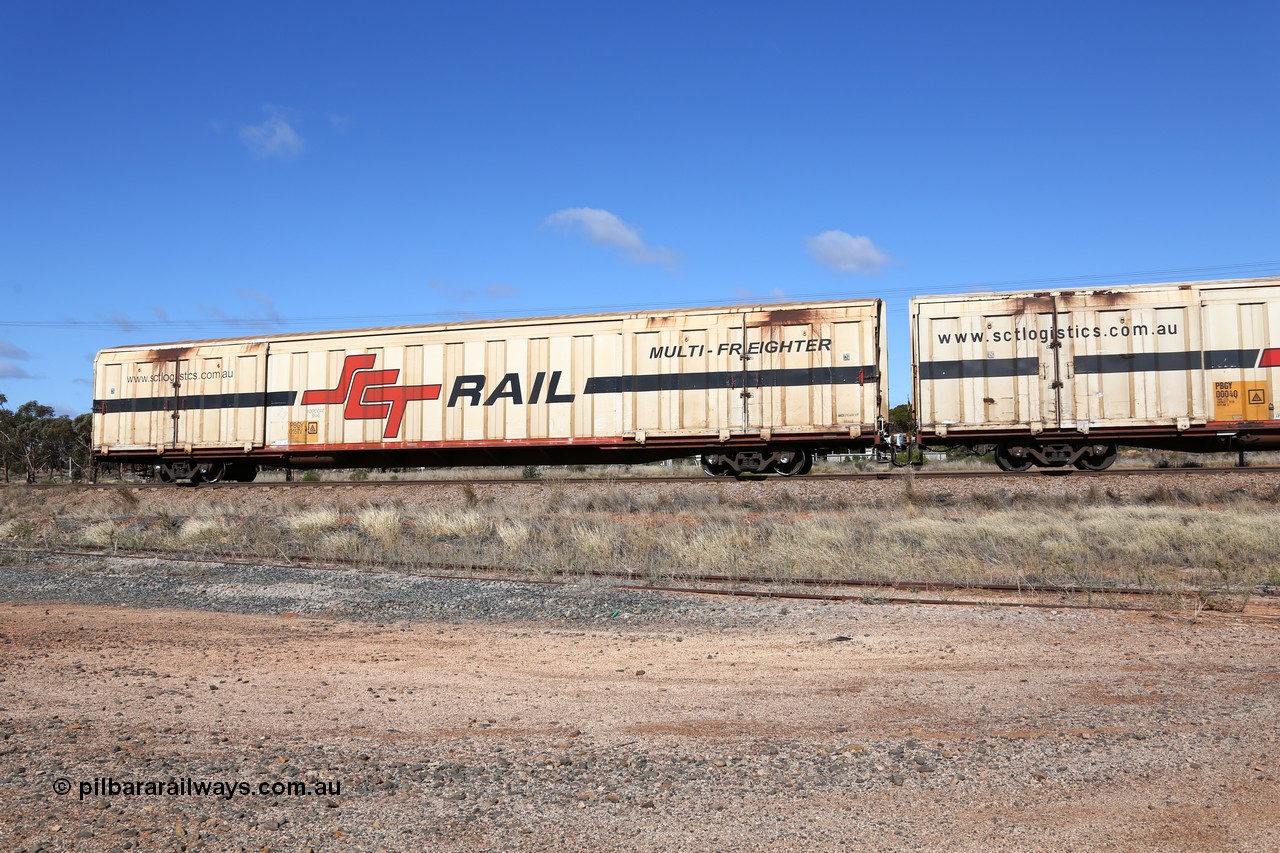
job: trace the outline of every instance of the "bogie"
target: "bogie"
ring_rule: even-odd
[[[810,450],[790,448],[746,451],[731,453],[708,452],[700,456],[701,468],[710,476],[733,476],[745,474],[756,474],[775,473],[781,476],[797,476],[809,473],[813,464],[813,454]]]

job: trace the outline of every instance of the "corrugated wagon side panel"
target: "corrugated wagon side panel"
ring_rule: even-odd
[[[878,381],[852,385],[833,385],[829,394],[824,394],[815,402],[819,421],[832,424],[857,424],[874,423],[878,414],[876,393],[879,383],[883,381],[884,371],[880,368]],[[845,320],[831,324],[831,334],[833,354],[836,366],[877,365],[877,340],[874,331],[864,319],[851,321]]]
[[[657,360],[648,353],[661,352],[663,347],[662,334],[656,331],[638,332],[628,336],[630,355],[629,363],[630,375],[638,376],[647,371],[672,369],[668,364],[653,364]],[[662,426],[661,414],[663,401],[659,393],[644,393],[628,390],[624,394],[628,402],[631,415],[630,430],[658,431]]]
[[[709,432],[717,428],[713,413],[717,410],[716,401],[718,390],[713,387],[688,388],[679,392],[679,419],[673,426],[678,430],[690,432]],[[706,373],[710,371],[711,358],[708,354],[708,347],[711,339],[704,318],[691,318],[691,328],[681,329],[679,333],[679,345],[687,348],[692,354],[681,367],[684,371],[695,373]]]
[[[572,369],[571,387],[576,388],[585,383],[586,378],[595,375],[595,347],[596,335],[584,334],[575,334],[572,338]],[[572,418],[571,435],[576,438],[588,438],[595,435],[594,407],[597,395],[576,395],[572,407]]]
[[[550,405],[546,401],[545,389],[541,389],[536,403],[532,403],[527,407],[529,428],[527,436],[531,439],[547,439],[550,435]],[[529,341],[528,370],[535,377],[542,374],[544,386],[549,373],[550,361],[550,338],[543,336],[536,336]]]
[[[608,333],[597,335],[594,339],[592,376],[620,375],[623,367],[623,356],[622,335],[619,330],[612,330]],[[620,436],[625,432],[623,411],[624,401],[622,394],[600,395],[593,399],[593,434],[597,436]]]

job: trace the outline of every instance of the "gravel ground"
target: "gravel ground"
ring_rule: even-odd
[[[419,578],[390,574],[133,560],[41,558],[0,569],[0,847],[15,850],[324,849],[447,850],[673,849],[1280,850],[1278,623],[1213,615],[1194,623],[1173,614],[724,600],[631,591],[600,583],[570,586]],[[306,794],[273,793],[272,784],[306,784]]]

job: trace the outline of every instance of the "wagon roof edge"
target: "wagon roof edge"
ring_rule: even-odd
[[[756,303],[665,309],[651,309],[526,317],[508,317],[447,320],[435,323],[426,323],[327,329],[212,338],[190,338],[111,346],[99,350],[98,355],[106,353],[216,345],[249,345],[277,341],[356,337],[374,334],[408,334],[420,331],[446,331],[455,329],[506,328],[534,325],[549,325],[617,319],[622,320],[721,313],[748,314],[803,309],[867,306],[884,302],[880,297],[857,297],[859,298]]]

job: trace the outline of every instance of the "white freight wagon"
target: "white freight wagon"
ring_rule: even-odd
[[[815,452],[855,450],[878,444],[888,407],[882,301],[862,300],[473,322],[110,348],[99,353],[95,362],[94,451],[99,461],[150,465],[163,479],[252,479],[260,464],[299,467],[376,467],[422,465],[550,464],[647,461],[699,454],[708,473],[771,472],[787,475],[808,472]]]
[[[1252,279],[1052,291],[916,297],[910,306],[914,399],[921,443],[955,445],[995,444],[995,460],[1004,470],[1024,470],[1034,465],[1102,469],[1114,462],[1117,444],[1196,451],[1259,449],[1280,446],[1280,425],[1275,408],[1280,373],[1280,278]]]

